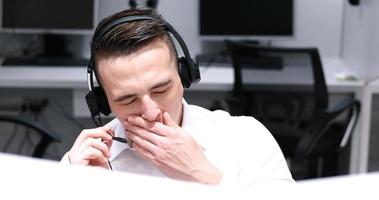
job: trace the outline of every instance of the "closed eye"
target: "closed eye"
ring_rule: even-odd
[[[131,97],[133,98],[129,98],[123,101],[121,101],[119,102],[123,105],[128,105],[133,103],[136,99],[136,97]]]
[[[133,104],[131,103],[135,102],[136,98],[133,99],[126,104],[126,105]]]
[[[168,91],[167,90],[166,88],[165,90],[163,90],[153,91],[154,94],[162,94]]]

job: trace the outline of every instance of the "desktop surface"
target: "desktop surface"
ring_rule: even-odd
[[[10,87],[14,88],[21,87],[34,88],[32,87],[45,88],[71,88],[76,89],[87,88],[87,80],[86,65],[78,66],[55,66],[51,67],[39,66],[31,66],[26,66],[12,67],[0,66],[0,87]],[[232,89],[234,80],[232,67],[225,67],[213,64],[208,66],[200,65],[201,79],[200,83],[193,86],[190,90],[210,90],[227,91]],[[251,70],[245,71],[244,76],[252,74],[253,78],[249,82],[256,84],[304,85],[308,82],[302,74],[302,69],[291,67],[293,68],[284,67],[283,70]],[[329,92],[349,92],[356,91],[364,85],[364,81],[359,79],[354,81],[340,80],[335,77],[336,72],[343,71],[346,66],[341,60],[336,59],[323,60],[325,77],[328,85]]]

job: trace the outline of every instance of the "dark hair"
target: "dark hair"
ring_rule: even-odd
[[[96,62],[100,59],[114,58],[128,55],[148,45],[156,39],[163,39],[167,44],[171,52],[177,60],[178,55],[171,37],[170,36],[164,23],[158,20],[143,20],[141,21],[133,21],[121,24],[113,28],[97,41],[92,40],[91,46],[91,50]],[[153,16],[151,17],[162,19],[154,10],[148,9],[143,10],[139,9],[129,9],[117,13],[102,20],[98,25],[95,31],[97,33],[111,22],[115,20],[129,16],[144,15]]]

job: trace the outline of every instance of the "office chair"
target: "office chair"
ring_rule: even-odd
[[[13,130],[6,140],[4,140],[0,143],[1,144],[1,152],[30,156],[36,158],[42,158],[45,156],[47,148],[54,142],[60,142],[60,138],[55,134],[51,132],[29,120],[24,119],[20,117],[9,116],[7,115],[0,115],[0,120],[1,124],[7,123],[8,124],[14,125]],[[25,137],[21,136],[16,136],[21,134],[19,134],[21,127],[26,130],[24,130],[23,134],[26,134]],[[5,126],[1,126],[2,128],[2,137],[6,136],[4,132]],[[24,140],[29,140],[29,146],[26,146],[26,141]]]
[[[323,161],[325,166],[326,157],[335,161],[340,153],[347,145],[357,121],[360,109],[360,101],[349,99],[339,102],[333,107],[329,108],[329,100],[327,88],[319,53],[317,48],[294,48],[264,47],[244,42],[227,40],[226,45],[232,59],[234,70],[234,84],[232,92],[226,99],[231,115],[250,115],[256,118],[269,129],[277,141],[289,163],[290,171],[296,180],[326,176],[322,173]],[[288,64],[301,68],[308,67],[309,74],[308,78],[304,78],[302,73],[291,76],[310,81],[300,86],[287,85],[286,87],[269,85],[255,86],[244,81],[243,68],[267,70],[267,75],[272,69],[275,73],[284,71]],[[337,175],[335,171],[327,175]],[[341,122],[341,116],[346,118]]]

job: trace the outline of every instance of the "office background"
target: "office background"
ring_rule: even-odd
[[[375,0],[361,0],[360,6],[351,6],[346,0],[294,0],[294,38],[272,41],[271,45],[280,46],[305,47],[312,46],[318,47],[323,58],[336,58],[341,60],[349,67],[340,71],[335,71],[335,75],[343,73],[353,75],[367,82],[376,78],[379,74],[378,62],[379,56],[379,28],[377,24],[379,20],[379,2]],[[0,87],[0,103],[6,112],[13,112],[11,108],[21,104],[25,98],[42,98],[48,94],[50,104],[44,111],[44,118],[47,125],[60,134],[63,143],[53,146],[50,153],[54,160],[62,155],[72,144],[77,135],[83,127],[94,127],[89,118],[82,115],[74,119],[70,117],[74,111],[73,99],[75,95],[70,89],[42,89],[15,88]],[[221,48],[218,43],[204,40],[199,36],[198,13],[199,1],[191,0],[182,0],[174,2],[167,0],[159,0],[158,10],[181,34],[193,55],[211,52]],[[376,124],[379,119],[377,107],[378,96],[374,95],[372,100],[373,104],[370,125],[371,129],[370,140],[368,170],[375,171],[379,169],[379,154],[376,148],[379,138],[375,133],[379,128]],[[23,45],[25,41],[32,40],[34,36],[19,36],[15,37],[10,33],[1,33],[0,38],[0,43],[3,54],[16,51]],[[76,54],[89,58],[89,47],[90,35],[71,36],[69,49]],[[128,7],[126,0],[99,1],[99,19]],[[211,106],[211,101],[203,96],[204,93],[199,92],[193,95],[192,102],[208,107]],[[214,92],[214,99],[224,96],[224,92]],[[342,94],[334,94],[332,99],[339,99]],[[87,109],[84,104],[82,109]]]

